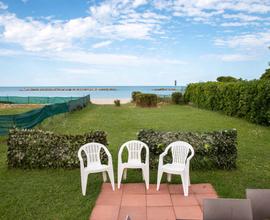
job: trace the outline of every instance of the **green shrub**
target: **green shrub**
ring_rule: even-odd
[[[132,102],[136,102],[136,96],[139,94],[143,94],[139,91],[133,91],[132,94]]]
[[[160,103],[171,103],[171,96],[169,95],[158,95],[157,98],[157,102]]]
[[[79,167],[79,161],[77,155],[78,149],[83,145],[90,142],[97,142],[108,146],[107,139],[107,134],[103,131],[91,131],[83,135],[60,135],[45,131],[39,130],[31,130],[25,129],[21,130],[17,129],[12,129],[14,130],[10,130],[7,143],[8,144],[7,159],[9,167],[26,168],[68,168]],[[101,155],[102,161],[106,161],[105,153],[101,150]]]
[[[157,105],[157,95],[155,94],[137,94],[136,97],[136,104],[137,106],[146,107],[156,107]]]
[[[268,126],[270,125],[270,81],[264,80],[255,80],[251,81],[242,81],[231,83],[212,82],[200,83],[189,84],[185,91],[184,98],[186,102],[190,102],[201,108],[223,112],[228,115],[240,117],[245,119],[251,122]]]
[[[121,103],[119,99],[118,99],[114,100],[114,102],[115,106],[120,107]]]
[[[219,82],[236,82],[239,80],[234,77],[230,76],[220,76],[219,78],[218,76],[216,80]]]
[[[150,156],[150,168],[157,168],[158,164],[159,156],[165,149],[172,142],[181,140],[189,143],[194,147],[195,155],[191,161],[191,165],[193,169],[214,169],[214,168],[230,170],[231,169],[236,168],[237,150],[237,132],[234,128],[233,130],[228,130],[208,132],[203,133],[195,132],[165,132],[150,130],[143,130],[139,131],[137,139],[145,143],[149,146]],[[171,155],[165,157],[165,162],[171,162]]]
[[[184,102],[183,96],[181,92],[174,92],[174,94],[173,92],[171,96],[172,98],[172,103],[175,104],[183,104]]]

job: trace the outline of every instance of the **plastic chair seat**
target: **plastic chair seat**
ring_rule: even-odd
[[[142,163],[138,161],[133,160],[135,161],[130,161],[126,163],[122,163],[122,166],[125,168],[132,168],[130,169],[134,168],[135,169],[144,167],[147,165],[144,163]]]
[[[161,169],[165,172],[168,173],[172,173],[172,174],[176,173],[180,173],[184,171],[185,167],[185,165],[181,164],[166,164],[164,165],[163,165]]]
[[[92,173],[96,173],[106,171],[109,167],[109,166],[104,164],[100,164],[96,163],[97,164],[92,163],[91,165],[85,168],[84,169],[85,172]]]

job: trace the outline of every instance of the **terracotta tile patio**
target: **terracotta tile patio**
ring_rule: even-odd
[[[113,192],[109,183],[104,183],[100,194],[96,202],[96,205],[91,213],[90,220],[125,220],[127,215],[131,216],[131,220],[163,220],[190,219],[197,220],[202,219],[202,201],[206,198],[217,198],[217,194],[211,184],[191,184],[188,197],[184,197],[182,187],[180,184],[161,184],[160,191],[156,191],[156,184],[150,184],[149,190],[146,190],[144,183],[138,183],[122,184],[120,190],[117,189]]]

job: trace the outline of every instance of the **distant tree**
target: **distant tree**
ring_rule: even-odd
[[[231,76],[220,76],[219,78],[218,76],[216,80],[219,82],[236,82],[239,80]]]
[[[270,68],[269,68],[264,71],[266,72],[262,74],[260,78],[262,80],[270,80]]]
[[[267,68],[263,74],[261,75],[260,79],[263,80],[270,80],[270,68]],[[270,66],[270,61],[268,65]],[[267,48],[270,49],[270,47]]]

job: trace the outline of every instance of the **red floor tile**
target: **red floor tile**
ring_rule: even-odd
[[[127,184],[122,184],[121,187],[123,187],[123,193],[126,194],[145,194],[146,191],[145,184],[141,183],[131,183]]]
[[[215,194],[195,194],[195,196],[198,201],[201,207],[203,204],[203,199],[212,198],[217,198],[219,197]]]
[[[182,184],[170,184],[168,185],[170,194],[182,194],[184,195],[183,191],[183,187]],[[191,187],[189,187],[189,194],[193,194]]]
[[[172,207],[147,207],[147,220],[175,220],[176,218],[174,211]]]
[[[120,209],[118,220],[126,220],[126,217],[127,215],[130,216],[131,220],[146,220],[147,218],[146,211],[146,207],[134,206],[122,206]]]
[[[157,189],[156,191],[157,185],[155,184],[150,184],[149,187],[148,191],[147,189],[146,192],[148,194],[169,194],[169,192],[168,185],[166,184],[161,184],[158,192]]]
[[[172,206],[172,203],[171,198],[169,194],[159,194],[155,195],[148,195],[146,196],[147,206]]]
[[[203,183],[205,184],[193,184],[192,183],[191,188],[193,192],[193,193],[198,194],[214,194],[216,193],[212,185],[207,183]]]
[[[203,218],[203,215],[200,206],[174,206],[175,216],[176,214],[176,219],[194,219],[198,220]]]
[[[195,196],[196,195],[190,194],[189,196],[185,197],[184,195],[178,194],[172,194],[171,197],[173,205],[174,206],[194,206],[199,205],[199,203]]]
[[[113,193],[112,192],[108,193],[104,192],[101,192],[96,202],[97,205],[107,205],[120,206],[122,197],[122,193],[117,192]]]
[[[180,184],[162,184],[159,191],[157,193],[155,184],[151,184],[148,191],[145,190],[145,183],[127,184],[123,184],[121,189],[113,192],[109,183],[105,183],[102,187],[101,192],[96,202],[96,205],[91,214],[90,220],[125,220],[127,214],[130,216],[132,220],[153,220],[198,219],[202,219],[202,207],[203,199],[208,198],[217,198],[217,195],[213,187],[209,184],[197,184],[190,186],[189,197],[184,197],[182,187]]]
[[[146,206],[146,197],[145,195],[135,194],[123,194],[122,199],[121,207],[122,206]]]
[[[110,206],[96,205],[94,208],[90,217],[90,220],[117,220],[118,218],[119,210],[119,206]]]

